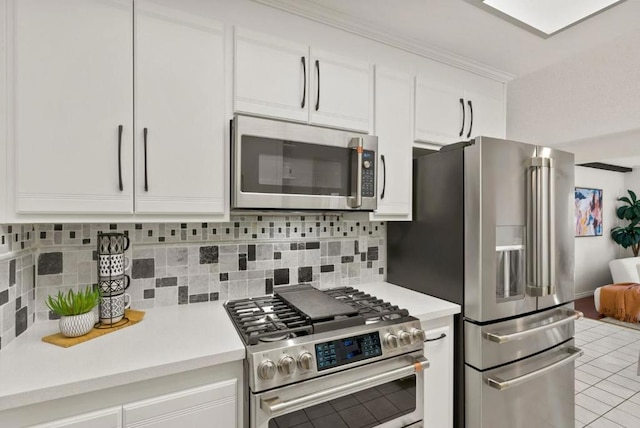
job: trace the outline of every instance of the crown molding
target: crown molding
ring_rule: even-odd
[[[361,19],[356,20],[349,15],[312,3],[293,0],[252,0],[256,2],[268,6],[343,30],[380,43],[432,60],[452,66],[484,76],[503,83],[513,80],[515,75],[432,46],[427,46],[418,40],[399,36],[390,32],[379,29],[374,25]]]

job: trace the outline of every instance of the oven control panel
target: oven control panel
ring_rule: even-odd
[[[318,371],[324,370],[362,360],[377,357],[382,355],[382,350],[380,341],[379,332],[376,332],[315,344]]]
[[[258,345],[249,348],[247,355],[249,385],[253,393],[325,375],[372,362],[423,350],[424,333],[418,320],[408,322],[365,329],[357,328],[344,329],[339,332],[330,332],[310,335],[284,341]]]

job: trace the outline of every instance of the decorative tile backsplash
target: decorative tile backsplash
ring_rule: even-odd
[[[34,225],[0,225],[0,349],[25,331],[35,322],[35,296],[34,254],[33,249],[35,242]]]
[[[237,216],[228,223],[90,224],[38,225],[37,230],[40,247],[37,260],[36,312],[39,320],[56,318],[47,309],[44,303],[48,295],[97,282],[96,259],[97,234],[101,232],[118,232],[127,234],[131,239],[131,246],[126,254],[130,259],[130,267],[126,272],[131,278],[131,285],[126,291],[131,295],[132,307],[142,309],[168,305],[187,304],[261,295],[272,292],[273,286],[309,282],[321,288],[381,280],[384,276],[385,262],[385,223],[347,220],[340,216],[313,216]]]
[[[119,232],[131,237],[131,246],[126,252],[130,266],[126,272],[131,278],[131,284],[126,292],[131,295],[132,307],[140,309],[171,305],[190,304],[259,295],[272,292],[274,286],[307,282],[322,288],[383,280],[386,266],[386,223],[347,219],[340,215],[293,215],[289,216],[234,216],[229,223],[75,224],[0,225],[0,349],[25,331],[36,321],[56,318],[44,304],[48,295],[97,283],[97,235],[101,232]]]

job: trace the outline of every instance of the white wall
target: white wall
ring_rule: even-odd
[[[575,186],[580,187],[598,188],[603,190],[603,236],[597,237],[585,237],[575,238],[575,278],[576,298],[592,293],[597,287],[611,283],[611,277],[608,266],[609,261],[621,257],[632,256],[630,249],[626,252],[611,239],[609,235],[610,229],[618,224],[618,220],[615,214],[617,203],[616,199],[626,193],[626,174],[607,171],[584,167],[575,167]]]
[[[640,197],[640,167],[634,167],[632,172],[625,174],[625,182],[626,188],[631,190],[635,192]]]
[[[640,109],[637,104],[640,97],[640,56],[637,49],[640,44],[640,31],[636,30],[610,42],[587,51],[549,67],[511,81],[507,86],[507,137],[519,141],[550,145],[575,141],[613,134],[626,133],[640,128]],[[635,153],[628,153],[638,156],[639,150],[635,147]]]

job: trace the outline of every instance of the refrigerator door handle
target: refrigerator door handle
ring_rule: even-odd
[[[583,351],[575,347],[571,346],[565,349],[567,354],[564,358],[551,364],[545,366],[537,370],[507,380],[503,380],[499,378],[486,377],[486,381],[491,387],[501,391],[521,384],[547,374],[555,369],[571,362],[583,355]]]
[[[567,317],[552,323],[546,324],[533,328],[509,334],[502,335],[495,333],[485,333],[485,338],[489,340],[500,344],[524,338],[525,337],[537,334],[543,331],[555,328],[562,325],[572,322],[581,318],[584,316],[582,312],[578,311],[568,311]]]
[[[555,261],[554,186],[552,170],[553,166],[553,159],[544,157],[533,157],[529,162],[528,186],[530,193],[529,197],[527,221],[528,226],[527,273],[528,282],[527,287],[527,294],[534,297],[538,297],[555,294]]]

